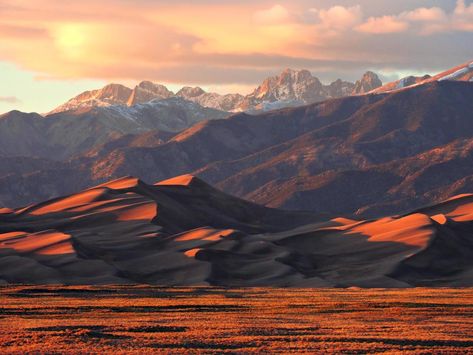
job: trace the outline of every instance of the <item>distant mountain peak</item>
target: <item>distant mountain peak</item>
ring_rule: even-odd
[[[179,90],[176,95],[179,96],[187,98],[196,97],[203,95],[206,93],[202,88],[198,87],[192,87],[186,86]]]
[[[278,76],[280,81],[291,79],[294,81],[300,81],[309,80],[314,77],[312,76],[311,72],[306,69],[296,69],[286,68],[286,69],[282,71],[280,75]]]
[[[291,69],[287,68],[278,75],[265,79],[263,82],[250,96],[253,101],[266,101],[270,102],[279,101],[294,101],[305,102],[308,98],[308,96],[316,95],[322,85],[318,78],[314,77],[309,71],[304,69],[300,70]]]
[[[163,85],[154,83],[150,81],[142,81],[134,88],[127,102],[128,107],[136,104],[148,102],[154,99],[166,99],[174,96],[173,92],[167,89],[167,87]]]
[[[365,72],[361,79],[356,82],[352,93],[355,94],[363,94],[369,92],[382,86],[382,83],[377,74],[371,71],[366,71],[368,72]]]
[[[64,104],[51,111],[50,114],[83,108],[90,107],[105,106],[121,104],[126,104],[127,101],[132,91],[130,88],[120,84],[111,83],[103,87],[104,88],[84,92],[71,99]]]

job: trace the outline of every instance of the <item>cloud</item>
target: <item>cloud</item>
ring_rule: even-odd
[[[22,101],[16,97],[12,96],[0,96],[0,103],[18,104]]]
[[[444,10],[438,7],[427,8],[423,7],[424,8],[418,8],[414,10],[408,12],[402,13],[400,17],[404,18],[410,21],[433,22],[442,22],[446,20],[447,16]]]
[[[358,5],[352,7],[334,6],[324,10],[309,9],[311,10],[308,10],[318,15],[321,25],[326,28],[338,30],[342,30],[349,29],[356,25],[360,23],[362,19],[362,12],[361,7]]]
[[[367,21],[360,25],[356,27],[356,30],[360,32],[374,34],[384,34],[404,32],[409,28],[409,24],[406,22],[401,20],[394,16],[383,16],[381,17],[370,17]]]
[[[259,24],[270,25],[274,25],[285,24],[290,22],[294,20],[293,16],[291,14],[284,6],[279,5],[275,5],[271,7],[271,8],[255,12],[253,16],[254,21]]]
[[[473,3],[466,7],[464,0],[458,0],[453,14],[453,21],[452,25],[453,29],[461,31],[473,31]]]
[[[389,15],[378,17],[371,17],[356,29],[362,32],[376,34],[403,32],[410,29],[412,33],[423,35],[430,35],[439,33],[458,32],[469,32],[473,31],[473,4],[466,6],[464,0],[457,0],[454,10],[450,13],[439,7],[432,7],[430,8],[422,7],[403,12],[397,15]]]

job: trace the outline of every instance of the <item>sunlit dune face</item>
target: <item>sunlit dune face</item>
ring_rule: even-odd
[[[360,221],[355,220],[342,217],[340,217],[332,219],[333,222],[337,223],[337,225],[345,226],[352,225],[358,223],[360,223]]]
[[[58,255],[71,254],[75,253],[74,249],[72,245],[69,241],[65,241],[65,242],[58,243],[44,248],[39,251],[38,250],[38,254],[43,255]]]
[[[145,220],[152,220],[156,216],[157,212],[157,205],[153,202],[144,202],[146,203],[141,203],[125,207],[116,212],[118,222],[119,221],[124,221]]]
[[[437,215],[431,216],[431,219],[438,223],[442,225],[446,224],[448,220],[446,216],[443,214],[439,214]]]
[[[352,233],[360,233],[363,235],[369,236],[369,241],[374,242],[390,242],[401,243],[410,246],[421,248],[425,248],[433,236],[434,232],[433,231],[432,220],[427,216],[423,214],[414,214],[399,219],[389,218],[384,218],[374,222],[366,223],[354,226],[351,230]]]
[[[108,190],[112,187],[119,189],[126,188],[136,185],[137,179],[121,179],[101,187],[95,188],[73,195],[58,200],[54,202],[36,207],[28,208],[21,210],[33,216],[38,216],[56,213],[61,213],[66,215],[70,215],[71,219],[81,218],[88,215],[104,213],[113,216],[116,221],[124,221],[151,220],[157,216],[157,205],[153,200],[144,199],[139,195],[132,193],[124,193],[116,197],[107,194],[112,193]]]
[[[218,230],[207,228],[202,228],[195,230],[183,233],[183,234],[175,239],[175,241],[181,241],[200,240],[213,241],[217,241],[224,237],[228,236],[235,232],[235,231],[231,229],[223,230]]]
[[[63,198],[57,201],[35,209],[29,211],[29,214],[34,215],[42,215],[50,213],[66,211],[69,209],[82,205],[89,204],[98,200],[106,191],[103,189],[93,189],[78,194]]]
[[[11,232],[5,233],[0,234],[0,243],[4,243],[9,244],[7,243],[11,242],[21,236],[23,236],[27,233],[24,232],[16,231],[15,232]]]
[[[20,253],[26,254],[47,255],[58,255],[75,253],[74,249],[72,245],[70,235],[58,232],[53,232],[48,231],[32,234],[21,232],[15,232],[0,234],[0,249],[12,249]]]
[[[452,210],[444,214],[448,217],[455,221],[460,222],[473,221],[473,196],[469,195],[462,195],[451,201],[453,202],[458,201],[459,205],[454,207]]]
[[[189,250],[184,253],[187,257],[191,258],[195,258],[195,257],[197,254],[201,249],[199,248],[194,248]]]
[[[98,186],[99,187],[106,187],[112,189],[125,189],[134,187],[138,185],[139,180],[138,178],[130,177],[123,177],[125,178],[120,178],[106,183]]]
[[[154,185],[158,186],[161,185],[165,186],[167,185],[171,185],[189,186],[193,180],[195,178],[191,175],[181,175],[183,176],[178,176],[173,178],[158,182]]]

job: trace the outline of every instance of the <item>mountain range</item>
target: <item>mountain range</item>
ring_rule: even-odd
[[[244,96],[240,94],[229,94],[223,95],[205,92],[201,87],[184,87],[175,94],[163,85],[154,83],[150,81],[142,81],[132,89],[120,84],[109,84],[101,89],[83,92],[49,113],[55,113],[93,107],[105,107],[113,105],[120,105],[131,106],[148,102],[154,100],[162,100],[177,97],[194,102],[202,106],[229,112],[238,112],[245,111],[249,112],[264,111],[282,107],[302,105],[322,101],[326,99],[365,93],[379,87],[383,84],[374,72],[366,72],[361,79],[355,83],[343,81],[339,79],[328,85],[323,85],[318,78],[313,76],[308,70],[300,70],[286,69],[279,75],[265,79],[251,94]]]
[[[279,108],[304,105],[323,101],[328,99],[368,93],[379,93],[402,89],[408,87],[434,81],[448,80],[463,81],[471,81],[473,73],[473,63],[468,63],[453,68],[433,76],[428,75],[420,76],[408,76],[396,81],[383,85],[377,74],[371,71],[367,71],[362,78],[354,83],[339,79],[327,85],[322,84],[320,80],[307,70],[286,69],[278,75],[266,79],[251,93],[245,96],[240,94],[227,94],[223,95],[205,92],[201,87],[184,87],[175,94],[163,85],[147,81],[142,81],[132,89],[120,84],[110,84],[100,89],[84,92],[66,102],[50,112],[50,114],[83,108],[117,105],[131,106],[148,102],[154,100],[160,100],[178,97],[194,102],[202,106],[228,112],[256,112],[267,111]]]

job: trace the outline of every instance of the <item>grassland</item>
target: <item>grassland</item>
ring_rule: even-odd
[[[369,352],[398,353],[473,353],[473,289],[410,289],[398,290],[376,289],[365,290],[353,289],[228,289],[211,287],[195,288],[169,288],[144,286],[126,287],[50,287],[11,286],[0,288],[0,353],[26,353],[107,352],[140,354],[149,352],[172,353],[223,353],[274,352],[341,353]]]

